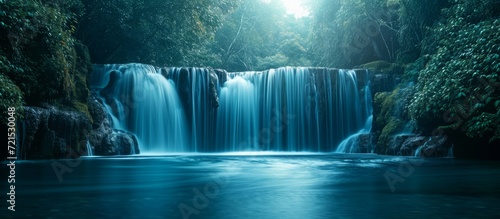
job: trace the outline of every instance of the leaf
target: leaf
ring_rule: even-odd
[[[460,92],[458,95],[459,100],[461,98],[465,98],[466,96],[467,95],[463,92]]]
[[[500,100],[497,100],[494,104],[495,108],[499,108],[500,106]]]

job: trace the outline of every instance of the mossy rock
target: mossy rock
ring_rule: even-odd
[[[376,116],[375,123],[377,127],[384,127],[389,121],[393,114],[398,95],[400,89],[397,89],[390,93],[388,92],[378,93],[375,95],[374,104],[374,109]]]
[[[71,106],[73,108],[80,112],[84,113],[90,120],[92,123],[92,117],[91,117],[88,109],[87,102],[89,98],[90,90],[89,92],[90,79],[90,75],[92,68],[89,52],[87,47],[79,42],[75,42],[75,51],[77,55],[76,64],[73,75],[73,78],[75,89],[74,97],[72,97]]]
[[[77,55],[76,64],[74,72],[75,90],[76,99],[81,102],[86,102],[89,96],[90,74],[92,70],[92,66],[90,57],[88,49],[85,45],[80,42],[75,42],[75,50]]]
[[[382,131],[378,139],[377,145],[381,145],[387,147],[390,141],[392,136],[400,132],[402,129],[405,123],[401,120],[394,117],[391,117],[388,121],[387,123],[382,130]]]
[[[84,113],[91,122],[92,124],[93,122],[93,120],[90,114],[87,103],[86,102],[84,103],[78,101],[74,101],[76,102],[73,102],[73,108],[74,108],[79,112],[80,112]]]
[[[374,120],[372,130],[375,138],[375,142],[378,146],[377,149],[377,153],[381,153],[385,154],[390,143],[392,136],[401,132],[402,132],[408,120],[407,116],[404,110],[407,106],[407,101],[408,89],[399,87],[391,92],[376,93],[374,100]]]

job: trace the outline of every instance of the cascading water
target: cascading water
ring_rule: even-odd
[[[371,115],[371,96],[369,89],[368,76],[361,72],[364,77],[358,78],[360,71],[319,68],[296,68],[288,67],[259,72],[249,72],[229,73],[219,70],[196,68],[156,68],[148,65],[134,64],[96,66],[91,84],[99,91],[108,112],[113,118],[115,128],[129,131],[137,135],[142,152],[184,152],[273,151],[294,151],[333,152],[342,140],[361,129]],[[358,84],[364,85],[365,92],[359,92]]]
[[[113,126],[118,129],[123,129],[131,132],[137,135],[141,149],[147,152],[184,152],[190,143],[187,134],[185,115],[173,82],[167,79],[159,73],[158,69],[151,66],[138,64],[129,64],[127,65],[120,65],[106,66],[100,69],[100,74],[107,75],[98,80],[93,85],[101,88],[100,93],[107,110],[113,118]]]
[[[348,137],[340,143],[336,151],[336,152],[343,153],[363,153],[372,152],[372,150],[370,146],[370,138],[369,134],[371,130],[373,118],[373,116],[370,116],[367,120],[364,128],[357,133]]]
[[[253,84],[239,76],[236,76],[226,82],[220,93],[221,103],[217,115],[217,135],[216,144],[224,151],[242,151],[251,149],[257,143],[250,137],[258,135],[258,112],[257,97],[255,94],[255,88]]]
[[[367,118],[364,127],[355,134],[352,135],[342,141],[337,148],[336,152],[343,153],[373,153],[373,149],[371,147],[371,143],[370,134],[372,126],[373,120],[373,116],[372,97],[369,80],[366,85],[363,90],[364,90],[364,118]],[[366,71],[365,77],[368,77],[368,71]]]
[[[86,144],[87,156],[93,156],[92,146],[91,145],[89,141],[87,141]]]
[[[196,68],[165,68],[161,70],[164,77],[174,82],[177,93],[181,101],[186,117],[186,125],[191,132],[187,134],[189,135],[191,140],[190,145],[186,145],[186,149],[191,152],[210,150],[214,149],[207,149],[213,147],[215,139],[216,110],[216,96],[218,92],[219,85],[214,83],[218,83],[218,79],[216,74],[212,74],[208,69]]]

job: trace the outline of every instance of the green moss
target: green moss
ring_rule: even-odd
[[[375,96],[374,104],[380,109],[376,121],[379,124],[387,124],[390,119],[393,116],[398,93],[400,92],[400,91],[399,87],[393,91],[394,92],[388,93],[389,92],[377,93]]]
[[[91,118],[90,113],[86,102],[84,103],[76,101],[74,102],[73,103],[73,108],[77,110],[78,112],[82,112],[83,113],[89,118],[91,122],[93,122],[92,120],[92,116]]]
[[[81,42],[76,42],[75,45],[76,58],[76,62],[73,75],[73,79],[75,83],[75,99],[81,102],[86,102],[88,98],[89,94],[89,89],[88,87],[90,83],[90,74],[92,67],[89,52],[86,46],[80,43]]]
[[[387,62],[388,61],[378,60],[380,61],[376,61],[360,65],[361,68],[367,68],[371,70],[379,70],[386,69],[391,67],[391,63]]]
[[[384,102],[389,94],[388,92],[380,92],[382,93],[377,93],[375,94],[374,103],[374,113],[376,116],[376,118],[374,122],[374,126],[377,127],[384,127],[386,122],[385,113],[382,113],[382,107]]]
[[[382,130],[377,143],[379,145],[387,146],[391,140],[391,136],[395,135],[401,131],[404,125],[403,121],[394,117],[390,117],[387,123]]]
[[[395,134],[401,131],[405,123],[399,114],[395,112],[397,109],[396,103],[403,100],[399,100],[400,89],[398,88],[390,93],[386,92],[382,93],[376,93],[374,101],[374,113],[376,114],[374,123],[374,127],[378,128],[377,132],[379,132],[377,144],[383,151],[390,141],[390,137]]]

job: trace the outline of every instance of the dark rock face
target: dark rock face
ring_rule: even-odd
[[[137,138],[131,133],[120,130],[116,130],[112,128],[112,124],[104,107],[98,98],[92,95],[88,102],[90,112],[94,122],[92,127],[93,127],[92,133],[89,137],[89,141],[94,148],[94,155],[124,155],[139,154],[139,147]]]
[[[83,113],[79,112],[62,110],[49,106],[45,108],[37,107],[24,107],[24,120],[19,125],[22,137],[19,141],[20,149],[20,154],[18,155],[20,159],[52,159],[75,158],[80,156],[89,154],[87,150],[87,141],[91,144],[94,151],[94,155],[126,155],[139,153],[138,142],[136,137],[130,133],[113,129],[103,105],[93,96],[89,98],[88,105],[93,122]]]
[[[92,93],[92,95],[89,99],[87,104],[88,104],[89,113],[93,120],[93,126],[92,124],[93,129],[99,128],[100,124],[101,124],[106,120],[108,116],[103,106],[98,100],[96,97],[98,95],[94,93]]]
[[[404,71],[404,67],[399,64],[393,63],[389,63],[385,61],[376,61],[368,63],[359,66],[360,68],[369,70],[374,74],[371,78],[372,84],[372,93],[374,94],[380,92],[389,92],[393,90],[401,81],[401,76]]]
[[[213,71],[217,76],[219,80],[220,85],[224,84],[227,80],[227,71],[220,69],[213,69]]]
[[[372,146],[371,141],[371,134],[369,133],[365,133],[367,134],[360,134],[357,138],[357,144],[355,150],[353,150],[353,152],[358,153],[371,153]]]
[[[91,121],[82,113],[70,111],[59,110],[53,107],[46,108],[32,107],[25,107],[25,117],[24,122],[20,125],[21,129],[24,133],[20,143],[21,154],[19,156],[23,159],[42,159],[75,157],[75,152],[78,156],[86,154],[86,144],[91,128]]]
[[[95,148],[95,155],[127,155],[138,154],[139,151],[137,138],[132,134],[124,131],[118,130],[113,130],[112,132],[102,137],[101,142]]]
[[[219,106],[219,100],[217,92],[218,77],[217,73],[213,70],[210,70],[209,90],[210,104],[213,109],[217,109]]]
[[[399,153],[396,155],[409,156],[414,156],[417,149],[425,144],[429,139],[429,137],[421,136],[407,136],[403,137],[403,141],[404,140],[399,147]]]
[[[388,92],[393,90],[395,86],[394,78],[389,75],[385,74],[374,74],[372,78],[372,91],[373,93],[384,92]]]
[[[173,68],[161,68],[160,73],[166,78],[175,81],[179,97],[188,116],[191,114],[190,111],[195,103],[191,100],[198,95],[206,96],[212,109],[216,110],[219,106],[219,101],[217,88],[227,81],[227,71],[218,69],[184,68],[177,69]],[[178,71],[177,75],[172,72]],[[195,83],[195,78],[199,78],[197,80]],[[199,90],[204,88],[208,90]],[[197,83],[199,84],[192,84]]]
[[[387,155],[407,156],[430,157],[442,157],[447,156],[449,151],[451,147],[449,143],[446,138],[442,137],[433,137],[413,135],[399,135],[394,137],[393,137],[386,152]]]
[[[443,157],[447,156],[448,152],[451,148],[450,144],[447,138],[445,137],[430,137],[428,141],[423,145],[419,153],[414,156],[423,157]]]

